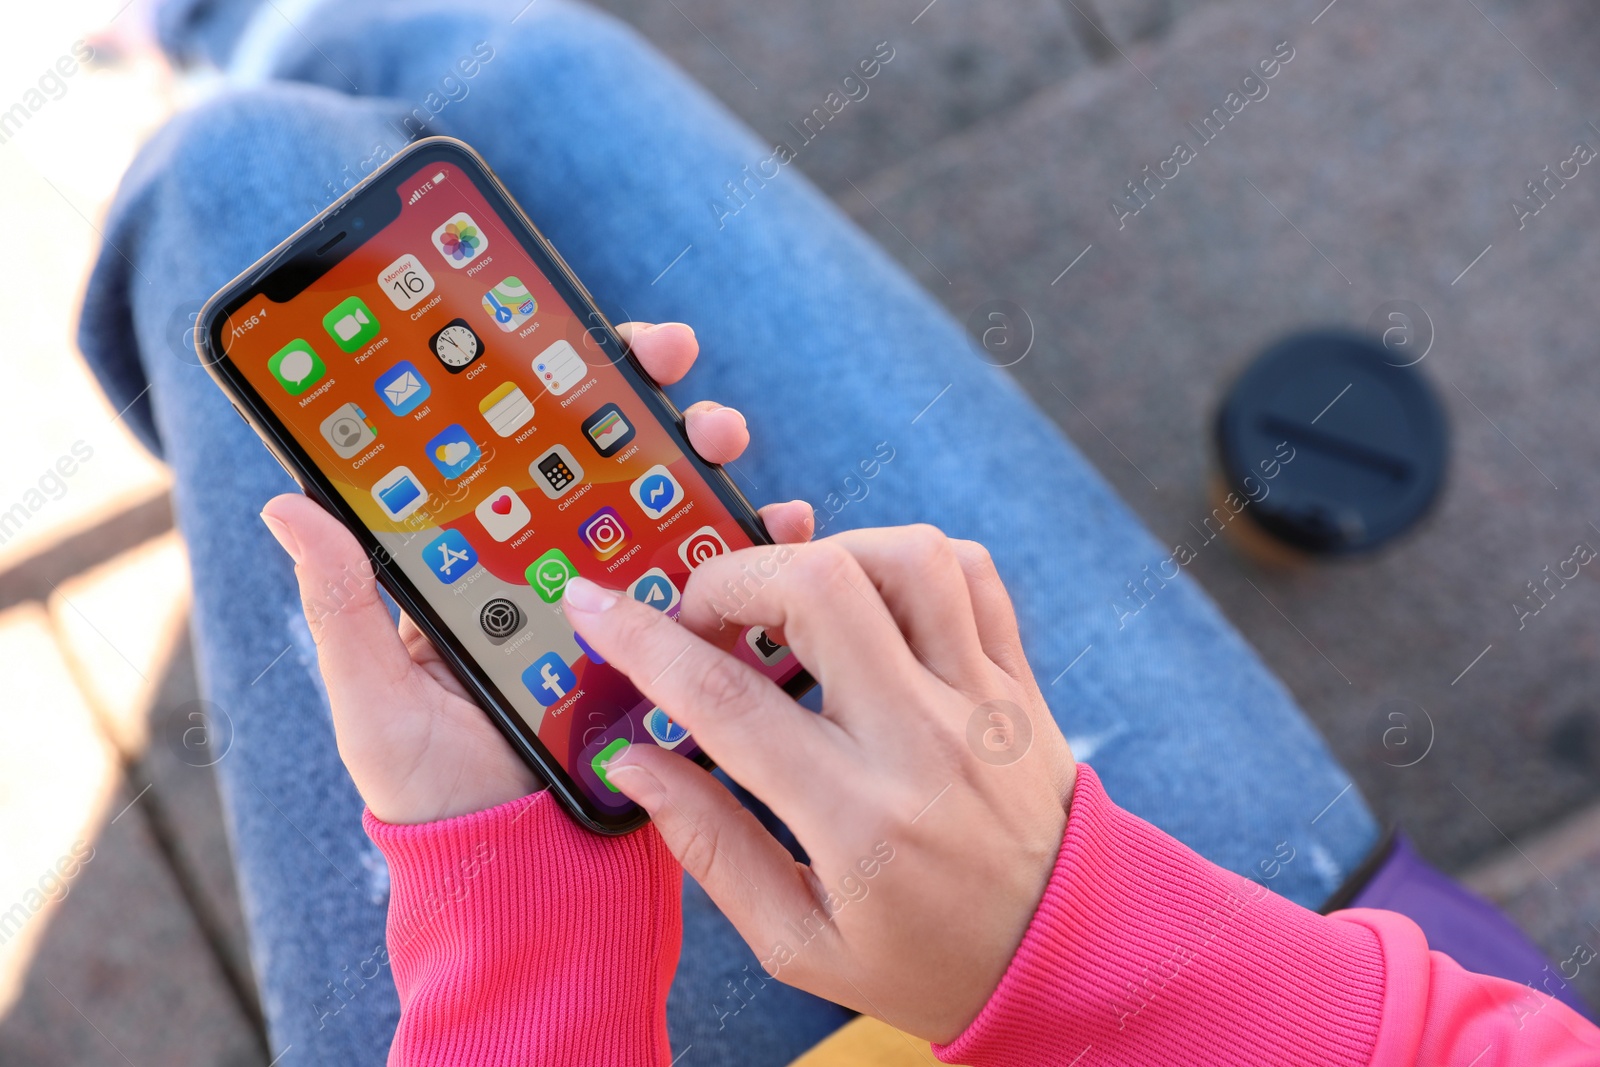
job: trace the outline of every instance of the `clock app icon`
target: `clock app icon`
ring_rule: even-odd
[[[447,370],[452,373],[459,373],[483,354],[483,343],[463,318],[457,318],[446,325],[432,336],[429,343],[431,349]]]

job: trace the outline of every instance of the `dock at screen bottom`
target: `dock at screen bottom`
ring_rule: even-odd
[[[609,727],[597,732],[597,736],[586,744],[581,751],[578,765],[571,770],[601,807],[611,810],[623,810],[633,803],[606,779],[604,766],[632,743],[650,743],[691,757],[699,750],[685,727],[671,718],[665,711],[648,703],[643,703]]]

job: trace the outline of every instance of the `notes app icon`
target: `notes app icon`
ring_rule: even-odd
[[[503,383],[480,401],[479,410],[492,429],[501,437],[510,437],[531,421],[534,415],[534,407],[522,390],[510,381]]]

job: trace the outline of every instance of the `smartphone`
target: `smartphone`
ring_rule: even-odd
[[[425,633],[524,760],[539,772],[580,823],[599,833],[624,834],[645,822],[646,814],[606,781],[603,765],[627,744],[657,744],[711,766],[695,739],[574,633],[560,607],[568,579],[579,574],[675,616],[690,572],[713,556],[771,540],[754,510],[721,469],[700,460],[688,443],[682,416],[637,363],[586,289],[475,152],[459,140],[435,137],[414,142],[211,298],[197,322],[196,346],[211,376],[302,489],[343,522],[362,543],[384,588]],[[813,683],[789,650],[749,627],[734,644],[734,654],[797,697]]]

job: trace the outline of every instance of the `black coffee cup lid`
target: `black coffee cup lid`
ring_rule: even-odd
[[[1371,550],[1401,534],[1423,518],[1443,485],[1449,438],[1443,408],[1430,384],[1415,367],[1391,363],[1392,355],[1379,341],[1341,329],[1300,333],[1276,342],[1241,374],[1218,412],[1217,434],[1222,470],[1229,489],[1250,502],[1245,511],[1270,533],[1297,548],[1316,553],[1343,554]]]

